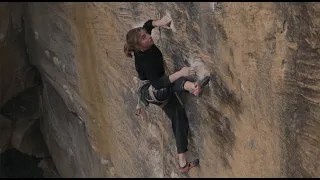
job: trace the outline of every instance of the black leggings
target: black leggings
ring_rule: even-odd
[[[187,147],[188,145],[188,138],[189,124],[185,109],[180,103],[174,92],[180,93],[185,91],[183,87],[186,80],[185,78],[179,78],[179,79],[175,81],[172,85],[172,90],[174,91],[171,91],[169,100],[166,106],[162,108],[172,123],[172,129],[176,140],[177,152],[180,154],[188,151]]]

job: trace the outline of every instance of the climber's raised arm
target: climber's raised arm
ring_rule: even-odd
[[[146,23],[142,26],[144,27],[148,34],[151,34],[152,29],[156,27],[165,27],[165,26],[169,27],[170,23],[172,20],[169,16],[165,16],[159,20],[153,20],[151,19],[145,22]]]

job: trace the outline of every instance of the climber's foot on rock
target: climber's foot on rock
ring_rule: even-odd
[[[202,79],[196,82],[195,83],[195,89],[191,92],[189,92],[197,97],[201,97],[202,96],[203,88],[209,83],[210,77],[211,76],[207,76]]]
[[[185,166],[183,167],[179,167],[179,171],[182,173],[186,173],[187,172],[192,168],[199,165],[199,159],[196,159],[192,161],[191,162],[187,161]]]

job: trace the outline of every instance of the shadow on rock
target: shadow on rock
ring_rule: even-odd
[[[220,149],[220,157],[225,167],[227,168],[227,167],[231,169],[231,167],[228,160],[228,157],[233,157],[232,150],[234,146],[235,140],[236,138],[234,132],[232,132],[230,119],[222,114],[214,108],[208,104],[207,108],[209,115],[211,121],[208,123],[208,127],[211,129],[210,134]]]

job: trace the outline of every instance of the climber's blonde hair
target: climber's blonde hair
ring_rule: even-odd
[[[145,31],[143,27],[137,27],[139,28],[134,28],[129,31],[126,36],[126,44],[124,46],[124,52],[126,55],[126,56],[131,58],[133,57],[132,55],[133,51],[138,51],[139,43],[140,33],[143,31]]]

